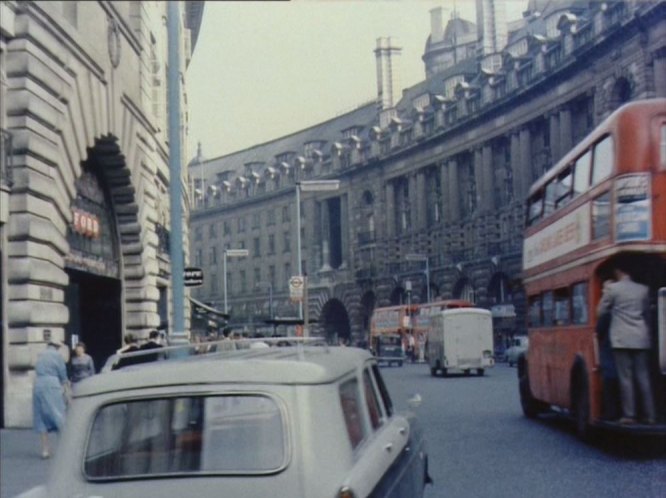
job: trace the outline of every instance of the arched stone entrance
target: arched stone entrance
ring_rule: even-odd
[[[82,165],[81,174],[75,183],[75,193],[70,205],[72,221],[67,228],[68,253],[65,258],[65,270],[69,279],[65,292],[65,304],[69,311],[69,320],[65,325],[65,341],[72,347],[78,342],[85,342],[88,353],[93,357],[96,368],[100,369],[108,357],[122,345],[122,285],[121,281],[122,267],[116,209],[109,188],[127,189],[129,175],[123,173],[125,162],[112,136],[97,141],[94,147],[88,149],[88,156]]]
[[[453,292],[453,298],[467,300],[473,303],[475,302],[475,294],[474,289],[469,279],[465,277],[460,278],[454,287]]]
[[[323,306],[320,316],[320,320],[326,339],[331,343],[336,344],[341,340],[350,341],[351,335],[351,329],[349,316],[345,307],[342,302],[337,299],[331,299]]]

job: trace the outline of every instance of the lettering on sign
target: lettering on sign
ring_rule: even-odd
[[[529,269],[566,254],[586,245],[590,242],[590,204],[588,203],[554,222],[540,231],[525,239],[523,257],[523,269]]]
[[[100,225],[99,218],[95,215],[77,208],[73,209],[73,217],[72,228],[74,232],[90,238],[99,238],[100,234]]]

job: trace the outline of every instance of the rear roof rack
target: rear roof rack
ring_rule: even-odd
[[[123,368],[127,366],[133,366],[152,363],[156,361],[169,361],[189,359],[203,359],[222,356],[227,357],[233,357],[235,351],[260,350],[265,348],[296,347],[300,359],[304,359],[304,346],[323,346],[326,352],[329,352],[329,343],[322,337],[312,337],[308,338],[298,337],[274,337],[270,338],[251,338],[227,339],[198,343],[190,343],[143,350],[139,350],[126,353],[118,352],[109,357],[101,370],[102,373]]]

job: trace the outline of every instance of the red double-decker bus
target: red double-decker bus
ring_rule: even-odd
[[[531,417],[553,408],[573,417],[579,436],[587,437],[594,426],[627,431],[654,433],[666,432],[666,236],[666,99],[653,99],[626,104],[611,115],[532,186],[528,197],[523,259],[523,280],[527,295],[529,346],[526,355],[520,359],[518,371],[521,403],[526,416]],[[596,310],[602,294],[603,281],[611,277],[614,263],[620,259],[627,263],[632,279],[649,286],[650,311],[649,324],[652,336],[651,363],[651,381],[657,412],[657,424],[624,425],[609,419],[608,398],[613,404],[608,385],[602,382],[599,344],[595,335]]]

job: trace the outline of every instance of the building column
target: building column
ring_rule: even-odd
[[[341,265],[342,267],[349,266],[349,262],[352,261],[351,252],[351,247],[348,226],[349,228],[348,218],[349,220],[349,194],[341,195],[340,202],[340,233],[342,248],[342,258]]]
[[[483,164],[482,168],[483,176],[483,191],[481,194],[481,202],[485,211],[492,211],[496,206],[496,200],[494,195],[495,177],[493,168],[492,153],[492,148],[489,144],[485,144],[482,150],[482,158]]]
[[[449,220],[453,222],[460,219],[460,190],[458,170],[458,165],[455,159],[448,160],[448,192]]]
[[[483,210],[483,201],[482,199],[484,187],[483,182],[484,178],[483,171],[483,150],[481,146],[473,150],[474,177],[475,183],[475,188],[476,200],[475,198],[476,209],[480,211]]]
[[[408,191],[410,211],[410,216],[408,221],[409,227],[413,229],[419,226],[420,220],[419,210],[418,193],[418,189],[417,174],[413,173],[408,176],[409,185],[408,187]]]
[[[549,122],[549,135],[551,151],[551,159],[552,163],[556,162],[561,157],[560,154],[561,149],[560,146],[560,138],[559,115],[556,110],[549,114],[547,118]]]
[[[571,111],[569,107],[565,106],[560,109],[559,117],[560,127],[560,154],[558,159],[567,153],[573,146],[572,132]]]
[[[386,224],[385,229],[387,238],[391,238],[395,236],[395,191],[394,182],[388,181],[385,186],[386,197],[385,214]]]
[[[449,172],[448,170],[449,164],[445,161],[439,165],[440,182],[441,192],[441,220],[445,223],[451,222],[450,214],[449,197],[448,190]]]
[[[428,198],[426,190],[426,176],[424,170],[419,170],[416,175],[416,193],[417,219],[416,226],[420,229],[425,229],[427,225],[427,200]],[[413,194],[409,194],[413,197]]]
[[[527,180],[523,169],[525,166],[520,155],[520,131],[514,130],[510,136],[510,146],[511,166],[513,170],[513,190],[515,199],[522,200],[523,198],[523,185]]]
[[[655,97],[660,98],[666,98],[666,48],[662,47],[653,54],[653,63],[654,85]]]

